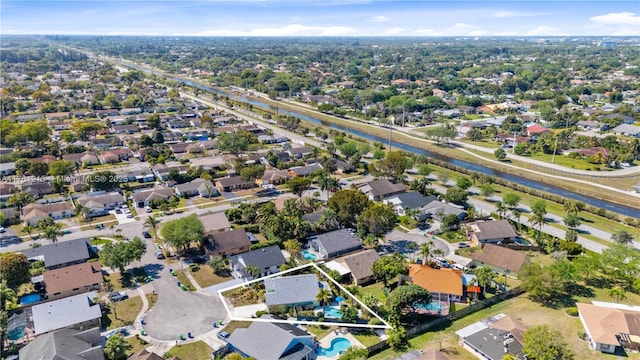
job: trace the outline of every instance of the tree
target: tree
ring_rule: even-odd
[[[472,185],[472,180],[467,177],[463,176],[463,177],[458,178],[456,182],[457,187],[464,190],[468,190]]]
[[[620,230],[615,233],[611,235],[611,239],[616,243],[618,244],[627,245],[633,243],[633,238],[634,238],[632,234],[626,230]]]
[[[496,205],[495,211],[499,216],[502,220],[504,218],[506,213],[508,210],[506,206],[503,202],[499,201]]]
[[[391,256],[386,256],[379,259],[375,261],[372,267],[372,271],[375,278],[380,281],[383,281],[384,286],[387,287],[390,280],[401,274],[405,274],[407,271],[407,267],[405,259],[400,253],[395,253]]]
[[[568,345],[568,344],[563,341],[563,336],[558,330],[550,330],[546,324],[531,328],[524,332],[524,337],[523,341],[524,345],[523,351],[527,354],[529,359],[538,360],[573,360],[575,357]]]
[[[326,305],[330,304],[331,294],[331,290],[326,288],[320,288],[318,293],[316,296],[316,300],[320,303]]]
[[[528,292],[530,298],[534,301],[546,304],[556,299],[558,295],[562,294],[564,290],[564,281],[557,270],[550,266],[544,267],[536,263],[527,263],[521,270],[519,274],[519,278],[522,282],[522,288]]]
[[[580,226],[581,222],[579,216],[573,213],[568,213],[563,219],[563,221],[567,227],[568,227],[573,230],[579,226]]]
[[[388,338],[387,339],[387,343],[394,351],[399,352],[403,351],[407,348],[408,342],[405,328],[401,326],[394,326],[392,329],[387,331]]]
[[[22,213],[22,208],[27,205],[35,201],[34,197],[30,192],[22,191],[11,195],[7,200],[10,205],[17,208],[18,212]]]
[[[61,232],[62,226],[62,225],[58,223],[53,223],[45,226],[41,228],[44,237],[52,243],[56,243],[58,239],[58,237],[63,235],[62,230]]]
[[[335,192],[334,195],[327,201],[327,207],[335,212],[338,221],[342,226],[349,227],[354,227],[358,214],[360,214],[371,205],[371,202],[366,195],[359,191],[354,189],[346,189]]]
[[[430,240],[430,241],[421,244],[419,248],[419,253],[422,259],[422,264],[426,265],[430,263],[430,258],[434,253],[435,248],[435,244],[434,242]]]
[[[579,212],[584,210],[585,204],[579,201],[565,200],[563,204],[563,210],[569,214],[577,215]]]
[[[457,228],[460,223],[460,220],[456,214],[447,214],[449,215],[445,215],[442,219],[442,225],[443,229],[453,229]]]
[[[49,166],[48,173],[49,175],[56,176],[64,177],[73,174],[75,171],[75,165],[73,162],[66,160],[58,160],[52,162]]]
[[[125,267],[129,265],[133,261],[140,260],[146,251],[146,243],[142,241],[139,237],[133,237],[135,238],[128,242],[110,242],[105,244],[100,252],[99,256],[101,263],[113,269],[117,269],[123,274]]]
[[[483,287],[483,294],[487,293],[486,292],[486,289],[490,286],[496,275],[494,271],[489,267],[479,267],[475,272],[476,275],[478,280],[478,284]]]
[[[181,248],[186,250],[192,243],[198,243],[203,241],[204,233],[204,226],[198,217],[194,214],[189,216],[169,221],[165,223],[161,230],[161,235],[166,243],[176,248]]]
[[[118,187],[120,182],[120,177],[114,173],[110,171],[100,171],[92,174],[87,177],[87,183],[89,186],[97,191],[104,190],[110,190]]]
[[[516,208],[517,208],[521,199],[522,198],[518,195],[514,193],[506,193],[502,198],[502,202],[508,207],[511,209]]]
[[[294,177],[285,184],[286,188],[299,197],[301,197],[304,192],[308,190],[312,182],[312,178],[302,177]]]
[[[298,240],[294,239],[288,239],[290,240],[286,240],[283,244],[285,250],[289,252],[291,256],[296,257],[298,254],[302,247],[301,243]]]
[[[438,178],[442,185],[446,187],[450,185],[448,185],[449,179],[449,175],[447,174],[449,173],[443,172],[439,174],[438,173]]]
[[[34,239],[32,235],[32,234],[36,229],[36,227],[31,225],[25,225],[22,230],[22,233],[29,235],[29,236],[33,241]]]
[[[246,274],[255,279],[255,278],[259,277],[261,273],[259,268],[253,265],[247,265],[245,268],[245,270]]]
[[[531,211],[535,214],[537,213],[546,215],[547,212],[546,207],[546,202],[543,200],[539,200],[535,202],[534,203],[531,207]]]
[[[366,360],[368,357],[368,350],[364,348],[362,348],[350,347],[342,353],[338,359],[339,360]]]
[[[29,174],[32,176],[41,177],[46,175],[49,171],[49,166],[47,163],[43,162],[31,162],[29,168]]]
[[[608,296],[614,299],[616,303],[618,303],[622,300],[626,299],[626,292],[623,288],[619,286],[616,286],[608,290]]]
[[[260,164],[254,164],[256,165],[246,166],[240,170],[240,176],[242,180],[251,182],[255,187],[255,180],[262,177],[265,171],[265,166]]]
[[[2,311],[6,310],[6,306],[7,302],[15,302],[16,298],[16,292],[7,284],[7,280],[3,278],[0,282],[0,311]]]
[[[401,182],[404,178],[404,172],[407,170],[408,164],[407,158],[399,151],[392,151],[387,153],[385,159],[379,160],[375,165],[376,169],[384,176],[390,179],[394,183]]]
[[[424,177],[428,177],[431,173],[433,171],[431,167],[430,168],[427,164],[423,164],[419,166],[418,170],[418,174]]]
[[[146,124],[148,128],[157,130],[161,130],[161,121],[160,116],[157,112],[153,114],[146,118]]]
[[[377,238],[381,237],[385,234],[391,231],[396,226],[397,216],[394,210],[388,205],[379,203],[375,203],[359,215],[357,219],[357,226],[358,234],[362,237],[369,235],[369,234]]]
[[[0,254],[0,279],[6,280],[9,287],[13,289],[17,289],[19,285],[30,281],[29,263],[26,256],[21,253],[15,253],[12,252]]]
[[[448,188],[444,196],[444,198],[447,202],[456,203],[454,204],[464,205],[467,201],[468,197],[468,193],[466,190],[462,189],[455,187],[457,188]]]
[[[486,199],[488,199],[492,197],[495,193],[495,189],[492,184],[488,183],[483,183],[485,184],[480,185],[480,192],[482,196]]]
[[[228,268],[226,263],[223,257],[219,256],[214,256],[209,260],[208,264],[213,270],[215,274],[221,275],[228,271]]]
[[[494,152],[494,156],[500,161],[502,161],[506,159],[507,157],[506,151],[502,148],[497,148]]]
[[[76,216],[80,215],[85,219],[91,219],[90,215],[89,214],[90,209],[79,202],[75,205],[74,212]]]
[[[149,228],[153,230],[154,237],[157,239],[157,227],[160,223],[162,221],[156,217],[152,215],[146,218],[143,224],[144,229],[145,228]]]
[[[399,324],[400,318],[409,312],[413,312],[420,308],[425,307],[431,302],[431,294],[421,286],[413,284],[399,286],[390,293],[387,298],[386,305],[390,315],[392,323]]]
[[[132,347],[125,340],[123,336],[119,334],[115,334],[107,339],[104,349],[105,358],[108,360],[123,360],[127,358],[126,352]]]
[[[440,126],[440,127],[431,128],[427,130],[426,134],[430,137],[436,139],[437,143],[440,143],[442,141],[447,141],[452,138],[455,137],[455,131],[453,128],[444,126]]]

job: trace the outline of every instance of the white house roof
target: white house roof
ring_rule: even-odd
[[[91,300],[97,297],[97,292],[91,292],[85,293],[38,305],[34,305],[32,309],[34,328],[36,335],[63,328],[95,319],[101,318],[101,312],[99,304],[94,304]]]

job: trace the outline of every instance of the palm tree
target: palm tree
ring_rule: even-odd
[[[496,211],[502,220],[503,219],[508,209],[507,208],[505,204],[501,201],[499,201],[496,205]]]
[[[245,268],[245,272],[250,276],[255,279],[256,278],[260,275],[260,269],[259,269],[255,266],[251,265],[247,265]]]
[[[0,311],[2,311],[6,309],[6,305],[7,301],[9,301],[14,302],[16,298],[16,294],[14,290],[7,285],[7,283],[6,279],[3,279],[0,283]]]
[[[301,248],[301,244],[298,240],[294,239],[291,239],[284,242],[283,245],[286,251],[290,253],[292,257],[297,257]]]
[[[79,202],[78,202],[75,207],[74,211],[76,216],[81,214],[84,219],[88,219],[89,218],[88,214],[89,212],[89,208],[88,208]]]
[[[45,227],[43,230],[44,236],[47,239],[52,243],[56,243],[59,236],[63,236],[61,231],[62,225],[58,223],[54,223]]]
[[[425,265],[429,264],[429,259],[431,256],[434,249],[435,245],[433,241],[429,241],[429,242],[421,244],[419,251],[423,261],[424,266]]]
[[[545,214],[540,212],[537,212],[533,214],[529,220],[532,226],[537,227],[538,227],[537,234],[537,243],[540,248],[542,247],[541,240],[541,236],[542,228],[547,222]]]
[[[324,305],[328,305],[330,302],[331,295],[331,291],[329,289],[325,288],[321,288],[316,296],[316,299],[320,304]]]
[[[155,216],[151,215],[144,222],[143,227],[152,229],[153,231],[154,236],[154,240],[157,240],[157,232],[156,234],[157,227],[160,223],[160,219],[156,218]]]
[[[478,282],[478,283],[483,289],[483,296],[486,292],[486,288],[490,286],[491,283],[495,277],[495,273],[491,268],[487,267],[482,267],[476,270],[476,274]]]
[[[22,230],[22,233],[25,234],[29,235],[32,240],[35,240],[32,235],[33,232],[35,231],[37,227],[35,226],[30,225],[26,225]]]
[[[427,191],[427,190],[432,183],[430,179],[425,176],[420,177],[422,178],[416,178],[410,185],[411,189],[418,191],[421,195],[426,195]]]
[[[614,298],[617,304],[619,301],[626,299],[626,294],[625,290],[621,287],[619,286],[615,286],[608,291],[608,296]]]

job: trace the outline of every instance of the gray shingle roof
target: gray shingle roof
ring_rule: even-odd
[[[63,329],[50,333],[41,335],[19,351],[19,355],[21,359],[55,360],[104,360],[104,354],[101,345],[101,338],[99,328],[95,327],[84,331],[68,329]]]
[[[267,247],[247,252],[230,257],[231,264],[236,264],[241,263],[243,268],[249,265],[255,266],[259,269],[265,269],[274,266],[279,266],[285,263],[286,261],[281,251],[277,245]]]
[[[229,344],[243,353],[257,359],[264,359],[277,360],[283,355],[291,343],[298,337],[310,337],[311,335],[297,327],[289,324],[279,324],[264,322],[254,322],[247,328],[239,328],[234,331],[228,339]],[[264,315],[260,318],[267,319],[272,317]]]
[[[303,274],[305,275],[289,276],[265,279],[265,296],[267,305],[311,303],[315,302],[320,287],[316,274]]]
[[[335,256],[362,248],[362,245],[358,238],[347,229],[341,229],[317,235],[317,239],[315,241],[318,245],[323,247],[326,251],[329,257]]]
[[[90,243],[89,239],[78,239],[50,244],[34,248],[26,249],[21,252],[29,258],[44,257],[45,267],[49,268],[61,265],[89,259],[90,255],[89,253]]]
[[[392,196],[395,198],[398,198],[401,202],[403,208],[414,209],[418,209],[438,199],[434,196],[425,196],[421,194],[417,191],[413,191],[404,193]]]
[[[477,222],[475,224],[479,231],[473,233],[479,241],[482,241],[490,239],[498,239],[515,238],[517,235],[510,223],[506,220],[500,220],[496,221]]]
[[[380,259],[380,257],[376,251],[372,249],[352,254],[335,260],[341,262],[342,262],[348,267],[351,272],[352,276],[357,279],[363,279],[368,277],[373,276],[372,266],[375,261]]]

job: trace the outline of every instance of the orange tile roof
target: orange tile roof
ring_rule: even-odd
[[[618,334],[624,333],[632,335],[640,335],[632,324],[640,322],[640,313],[633,311],[627,311],[619,309],[610,308],[583,303],[577,303],[578,310],[586,325],[592,339],[597,343],[614,345],[619,346],[619,342],[616,336]]]
[[[428,266],[413,264],[409,268],[409,275],[412,279],[414,284],[421,286],[430,292],[463,296],[462,272],[454,269],[434,269]]]

